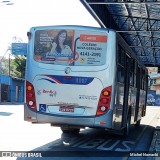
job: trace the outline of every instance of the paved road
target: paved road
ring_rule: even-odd
[[[20,152],[21,150],[23,154],[24,151],[50,151],[45,154],[53,153],[55,157],[53,158],[58,160],[65,159],[82,159],[89,159],[96,160],[107,159],[106,154],[113,154],[115,158],[112,157],[112,159],[121,159],[125,156],[123,154],[129,151],[131,152],[138,151],[148,151],[152,139],[154,128],[156,125],[159,111],[159,107],[147,107],[147,115],[142,121],[142,125],[136,129],[132,126],[130,135],[126,138],[124,138],[107,133],[100,129],[89,129],[81,130],[80,134],[76,135],[70,135],[62,134],[60,129],[56,127],[52,127],[48,124],[32,124],[23,120],[23,105],[0,105],[0,151],[15,151]],[[11,159],[24,160],[28,160],[28,158],[13,158]],[[43,159],[53,159],[51,158],[40,158]],[[6,156],[5,158],[0,158],[0,160],[2,159],[6,160]],[[37,159],[35,158],[30,158],[30,160]],[[129,159],[134,159],[134,157],[130,157]]]
[[[38,147],[53,141],[60,138],[61,136],[61,130],[57,127],[52,127],[48,124],[32,124],[23,120],[23,105],[0,105],[0,151],[27,151],[32,150]],[[1,157],[0,160],[2,159]]]

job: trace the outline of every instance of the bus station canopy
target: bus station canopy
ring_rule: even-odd
[[[140,59],[147,67],[151,66],[160,67],[160,0],[81,0],[81,2],[97,21],[103,29],[104,28],[110,28],[114,29],[122,35],[122,36],[135,53]]]

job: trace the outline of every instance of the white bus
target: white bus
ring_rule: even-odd
[[[147,78],[147,71],[145,67],[138,59],[126,43],[116,31],[109,29],[105,29],[92,27],[78,26],[43,26],[41,27],[34,27],[27,33],[29,41],[28,44],[28,51],[26,71],[26,95],[24,111],[24,119],[33,123],[49,123],[53,126],[59,126],[64,133],[78,133],[81,128],[89,127],[94,128],[103,128],[107,130],[111,130],[117,133],[127,135],[131,124],[139,125],[142,117],[145,116],[146,110]]]

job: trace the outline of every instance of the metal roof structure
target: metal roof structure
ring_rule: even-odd
[[[97,21],[100,25],[101,27],[106,28],[110,28],[114,29],[121,34],[128,44],[140,59],[147,66],[155,66],[160,67],[160,0],[80,0],[87,9]]]

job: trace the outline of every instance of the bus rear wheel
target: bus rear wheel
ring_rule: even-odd
[[[131,122],[131,114],[129,114],[127,118],[126,127],[125,127],[123,132],[123,136],[126,137],[129,135]]]
[[[62,132],[68,134],[79,134],[80,129],[78,128],[65,128],[61,127]]]
[[[141,122],[141,119],[137,121],[135,125],[137,127],[139,127]]]

